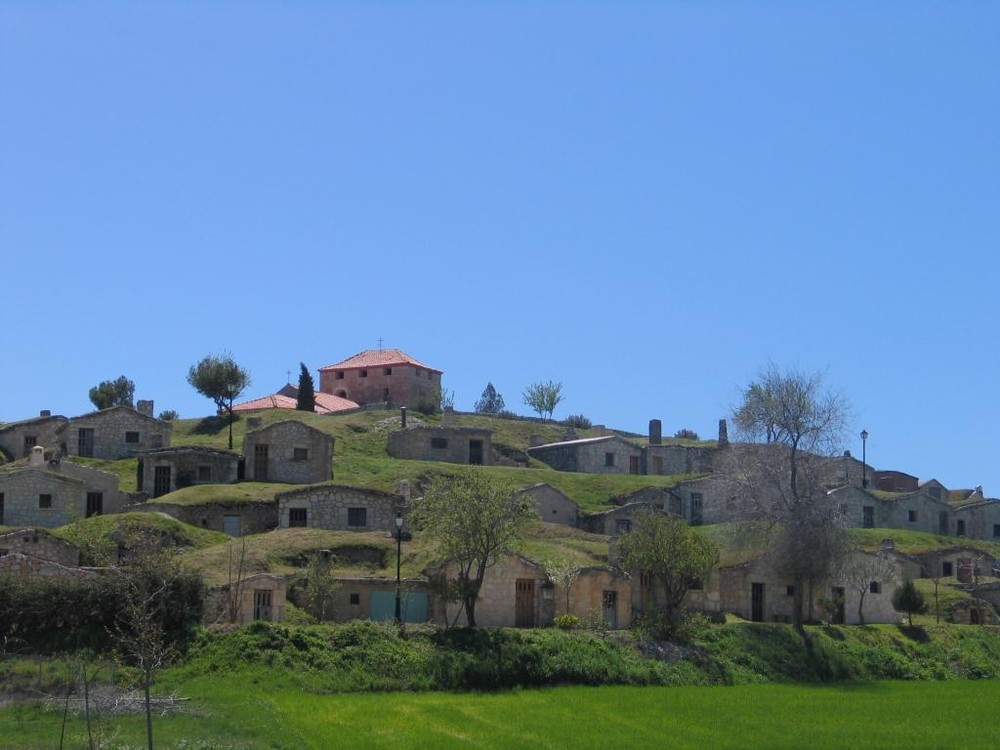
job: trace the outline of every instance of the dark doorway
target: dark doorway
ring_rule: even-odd
[[[267,444],[259,444],[254,446],[254,472],[253,481],[265,482],[268,481],[268,460],[269,452]]]
[[[94,453],[94,430],[91,428],[80,428],[78,431],[78,455],[82,457],[93,457]]]
[[[637,456],[629,456],[629,473],[631,474],[638,475],[640,472],[640,458]]]
[[[756,582],[751,584],[751,620],[757,622],[764,622],[764,604],[765,584]]]
[[[156,466],[154,469],[154,484],[153,497],[156,498],[169,493],[171,490],[171,468],[168,466]]]
[[[832,617],[833,624],[843,624],[845,621],[845,591],[844,587],[833,587],[831,590],[831,596],[833,608]]]
[[[85,517],[89,518],[89,517],[103,514],[103,493],[99,492],[88,492],[86,500],[86,513]]]
[[[617,612],[617,592],[612,590],[605,590],[602,594],[603,623],[610,629],[617,629],[618,625]]]
[[[474,465],[483,465],[483,440],[469,440],[469,464]]]
[[[534,592],[535,582],[531,579],[516,579],[516,586],[515,613],[515,627],[529,628],[534,626],[534,621],[535,599]]]

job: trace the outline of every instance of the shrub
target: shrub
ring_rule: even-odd
[[[581,621],[579,617],[570,613],[565,613],[555,617],[554,622],[555,626],[566,631],[577,629],[580,625]]]
[[[692,430],[686,428],[682,428],[674,434],[674,438],[679,439],[696,440],[700,440],[698,433]]]
[[[565,426],[577,429],[589,429],[593,427],[591,420],[582,414],[568,416],[564,421]]]
[[[175,410],[164,410],[158,415],[158,419],[165,421],[173,421],[179,419],[179,413]]]

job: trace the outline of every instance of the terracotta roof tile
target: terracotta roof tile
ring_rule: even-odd
[[[289,409],[294,410],[296,406],[296,398],[280,394],[276,393],[236,404],[232,407],[235,413],[248,413],[270,409]],[[333,413],[358,408],[358,404],[347,399],[324,393],[315,392],[315,413]]]
[[[443,371],[430,367],[411,357],[401,350],[397,349],[379,349],[375,350],[365,350],[340,362],[320,368],[320,372],[333,369],[356,369],[372,367],[399,365],[411,365],[439,373]]]

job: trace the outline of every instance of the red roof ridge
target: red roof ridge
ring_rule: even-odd
[[[318,368],[320,372],[335,369],[359,369],[368,367],[385,366],[408,364],[438,373],[443,373],[443,371],[429,366],[419,361],[397,348],[375,349],[365,350],[337,363]]]

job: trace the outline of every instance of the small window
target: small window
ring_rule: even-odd
[[[615,465],[614,458],[615,457],[613,452],[605,452],[605,461],[604,465],[607,467],[612,467]]]
[[[918,512],[915,510],[908,510],[908,523],[916,523],[918,519]]]
[[[795,589],[794,585],[787,585],[786,588],[786,596],[790,596],[788,597],[794,596],[795,590]]]
[[[931,497],[937,500],[941,499],[941,487],[929,487],[929,493]]]
[[[41,509],[48,509],[52,507],[52,494],[40,494],[38,507]]]
[[[289,508],[289,527],[307,527],[307,508]]]
[[[383,375],[387,376],[391,376],[392,374],[392,368],[390,367],[387,367],[383,368]]]
[[[965,527],[965,520],[956,520],[956,536],[965,536],[966,532]]]
[[[446,438],[431,438],[431,449],[447,449],[448,445],[448,442]]]
[[[873,594],[881,594],[881,582],[877,581],[871,581],[869,585],[869,592]]]
[[[994,524],[993,527],[993,536],[996,537],[1000,537],[1000,524]]]
[[[138,444],[140,440],[138,431],[126,431],[125,436],[125,442],[128,444]]]
[[[336,371],[334,376],[336,380],[343,380],[345,376],[344,372],[342,371]]]
[[[631,521],[626,519],[617,520],[615,524],[615,530],[616,534],[627,533],[631,531],[632,525]]]
[[[197,471],[198,481],[201,482],[212,482],[212,469],[210,465],[203,465],[198,467]]]
[[[350,605],[360,605],[360,593],[350,593],[349,597],[349,601]]]
[[[946,576],[945,577],[954,575],[954,569],[952,561],[942,561],[942,576]]]
[[[362,378],[367,378],[369,372],[365,369],[359,371],[359,377]]]
[[[308,461],[308,449],[303,447],[294,447],[293,450],[293,461],[299,462]]]
[[[348,507],[348,528],[367,528],[367,508],[361,507]]]

